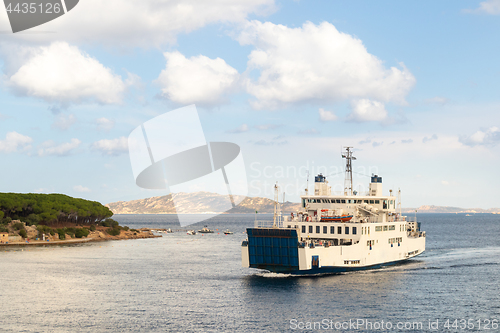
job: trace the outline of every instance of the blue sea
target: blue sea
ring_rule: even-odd
[[[245,237],[245,227],[253,227],[254,215],[221,215],[193,226],[181,228],[174,215],[115,215],[115,220],[132,228],[147,227],[176,229],[175,233],[154,239],[112,241],[68,246],[0,248],[0,332],[329,332],[499,332],[500,318],[500,215],[480,214],[469,216],[462,214],[416,214],[427,234],[427,248],[424,254],[403,264],[375,270],[317,277],[298,277],[262,272],[241,267],[241,242]],[[189,236],[184,230],[201,228],[205,224],[216,232],[212,234]],[[234,235],[223,235],[228,227]]]

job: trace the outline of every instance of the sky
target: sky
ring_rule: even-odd
[[[75,8],[51,22],[13,34],[5,11],[0,9],[0,192],[62,193],[104,203],[166,195],[170,190],[148,190],[136,186],[129,155],[127,136],[140,125],[169,111],[195,104],[207,142],[231,142],[240,146],[248,183],[248,193],[234,193],[272,198],[276,180],[288,200],[297,202],[307,185],[312,189],[314,174],[323,173],[334,190],[343,191],[345,161],[341,156],[342,146],[354,147],[354,188],[363,193],[373,172],[383,178],[384,194],[401,189],[403,207],[433,205],[478,208],[498,207],[500,140],[500,0],[472,1],[308,1],[242,0],[183,1],[81,0]]]

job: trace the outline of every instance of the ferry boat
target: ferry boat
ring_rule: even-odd
[[[275,188],[275,208],[273,221],[255,221],[255,227],[247,229],[248,238],[242,242],[242,266],[260,269],[272,272],[298,275],[338,273],[376,268],[401,262],[422,254],[425,250],[426,231],[420,231],[420,221],[401,215],[400,190],[397,198],[393,195],[393,191],[389,189],[389,195],[382,195],[382,177],[372,174],[368,193],[362,195],[353,190],[352,181],[352,160],[356,159],[352,154],[352,147],[346,147],[342,157],[346,159],[346,175],[343,195],[333,195],[324,175],[320,174],[315,177],[314,194],[309,194],[307,188],[305,195],[301,196],[301,211],[286,217],[282,216],[279,209],[277,184]]]

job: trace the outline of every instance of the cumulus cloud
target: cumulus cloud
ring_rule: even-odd
[[[32,40],[36,42],[59,40],[66,40],[72,42],[99,43],[116,46],[121,48],[146,47],[158,47],[167,43],[174,43],[177,34],[190,32],[210,24],[220,22],[226,23],[243,22],[249,14],[265,15],[274,11],[275,7],[273,0],[172,0],[165,1],[151,0],[86,0],[79,2],[77,7],[63,16],[43,25],[43,31],[55,31],[55,34],[19,34],[18,39]],[[0,30],[11,30],[7,20],[5,20]]]
[[[30,144],[34,141],[31,137],[23,135],[14,131],[12,132],[8,132],[5,139],[0,141],[0,152],[8,153],[20,151],[26,151],[32,148]]]
[[[87,101],[93,101],[104,104],[116,104],[121,102],[126,85],[119,76],[112,73],[112,71],[87,54],[80,50],[76,46],[72,46],[65,42],[55,42],[47,46],[43,46],[29,49],[25,54],[25,62],[21,64],[15,73],[7,77],[6,84],[19,94],[40,98],[50,102],[54,102],[65,105]]]
[[[90,192],[92,191],[88,188],[81,185],[77,185],[73,187],[73,190],[77,192],[83,193],[86,192]]]
[[[81,142],[79,139],[74,138],[69,141],[71,142],[64,143],[57,145],[54,141],[50,140],[45,142],[41,144],[38,150],[38,156],[68,156],[76,149],[80,146]]]
[[[51,126],[54,129],[66,130],[70,128],[77,120],[77,118],[72,114],[69,115],[59,114]]]
[[[233,129],[226,132],[230,133],[241,133],[246,132],[250,129],[249,128],[247,124],[242,124],[242,125],[235,129]]]
[[[176,103],[183,104],[195,104],[211,106],[224,102],[224,98],[227,93],[234,88],[239,77],[237,70],[230,66],[222,58],[211,59],[202,55],[192,57],[188,59],[178,51],[163,53],[167,61],[166,67],[160,74],[156,81],[161,87],[162,95]]]
[[[486,0],[488,1],[481,2],[478,8],[474,9],[475,10],[465,9],[464,12],[471,13],[487,14],[492,15],[500,15],[500,0]]]
[[[114,126],[115,122],[112,120],[103,117],[95,120],[96,126],[97,124],[97,129],[103,131],[110,131]]]
[[[401,143],[405,144],[412,143],[413,141],[413,139],[403,139],[402,138]]]
[[[292,28],[267,22],[250,21],[237,38],[241,45],[252,45],[256,48],[249,54],[248,71],[257,70],[260,75],[256,80],[247,79],[245,84],[247,91],[257,99],[252,102],[254,108],[277,108],[299,102],[320,101],[336,101],[350,99],[368,98],[384,102],[392,101],[404,104],[406,95],[415,83],[415,78],[401,62],[399,67],[385,68],[382,61],[367,51],[362,41],[348,34],[340,32],[332,24],[325,22],[318,25],[308,22],[301,27]]]
[[[388,114],[385,108],[384,104],[378,101],[373,101],[368,99],[352,100],[351,103],[351,112],[347,118],[350,121],[357,122],[380,121],[386,119]]]
[[[500,130],[496,127],[492,127],[480,130],[469,136],[461,136],[458,140],[463,144],[468,146],[485,145],[494,145],[500,142]]]
[[[333,121],[337,120],[337,117],[333,112],[324,110],[325,109],[321,108],[319,110],[319,115],[320,119],[322,122]]]
[[[121,137],[114,139],[103,139],[93,143],[91,148],[98,151],[106,155],[110,155],[115,156],[128,152],[128,139],[125,137]]]
[[[431,135],[433,136],[427,137],[427,136],[422,139],[422,142],[425,143],[426,143],[433,140],[437,140],[438,138],[436,134]]]

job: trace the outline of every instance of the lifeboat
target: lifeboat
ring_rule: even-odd
[[[346,222],[352,219],[353,217],[353,215],[343,214],[344,215],[334,216],[321,216],[321,222]]]

